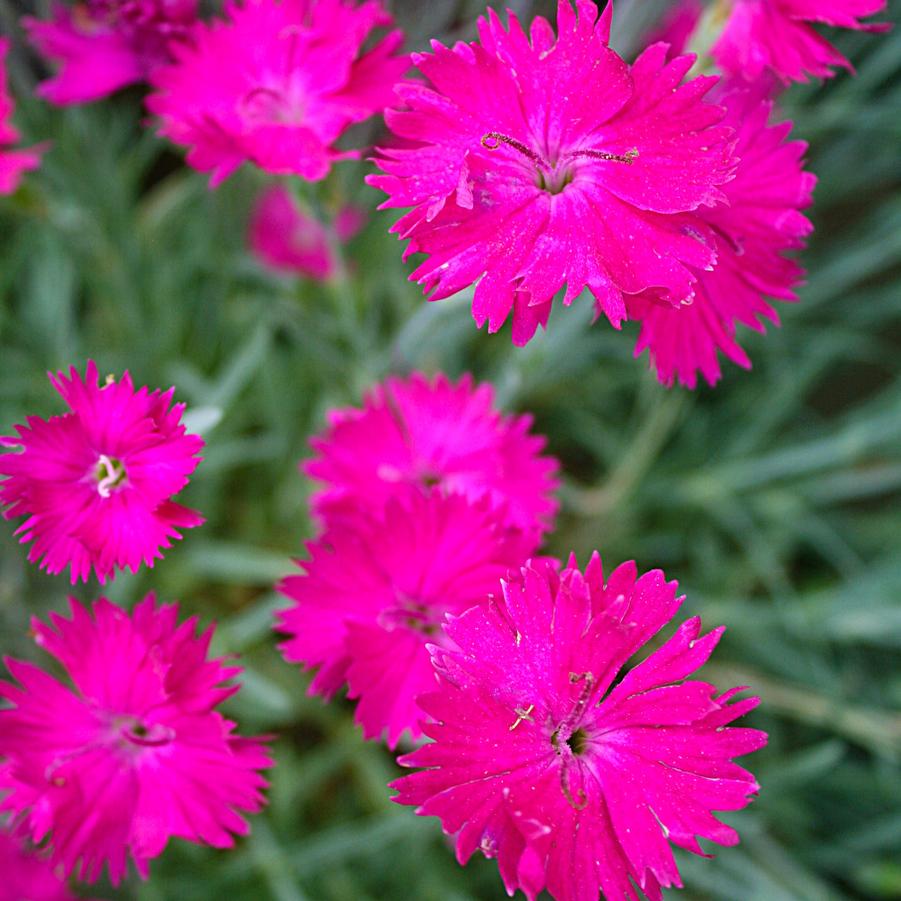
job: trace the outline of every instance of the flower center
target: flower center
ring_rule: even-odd
[[[443,480],[443,476],[433,470],[423,470],[419,475],[419,482],[421,486],[427,489],[442,485]]]
[[[399,627],[406,628],[426,636],[432,637],[440,635],[440,623],[442,611],[437,609],[431,604],[421,599],[413,597],[402,592],[398,592],[396,605],[384,609],[378,616],[378,624],[389,632]]]
[[[575,756],[579,756],[586,752],[588,744],[588,734],[585,729],[579,727],[572,733],[566,741],[570,749]]]
[[[574,179],[576,173],[572,163],[580,159],[596,160],[631,165],[639,155],[638,148],[632,148],[624,154],[616,154],[592,148],[569,151],[563,154],[552,164],[545,157],[517,139],[496,131],[491,131],[482,136],[481,143],[484,148],[490,151],[497,151],[503,143],[531,162],[535,169],[536,184],[540,189],[552,194],[560,194]]]
[[[297,125],[303,121],[303,111],[299,103],[293,100],[282,90],[270,87],[261,86],[252,89],[243,95],[239,102],[240,114],[251,123],[264,125],[273,124],[284,124]]]
[[[570,732],[567,723],[563,723],[551,735],[551,744],[558,755],[567,756],[565,748],[575,757],[583,756],[587,752],[590,742],[590,732],[580,725]]]
[[[175,731],[169,727],[159,723],[148,724],[137,718],[128,717],[117,722],[118,732],[119,737],[129,744],[140,747],[160,747],[171,743],[175,738]]]
[[[127,484],[128,480],[124,463],[119,459],[101,453],[94,469],[94,474],[97,490],[101,497],[107,498],[115,491],[119,490]]]

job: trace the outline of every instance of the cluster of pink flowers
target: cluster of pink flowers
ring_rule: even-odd
[[[736,340],[737,323],[763,330],[763,318],[777,319],[768,298],[791,301],[803,271],[786,253],[802,247],[811,227],[800,211],[810,204],[814,178],[803,170],[803,143],[785,141],[791,124],[771,124],[773,102],[757,83],[721,84],[708,75],[684,81],[695,58],[671,55],[666,44],[654,42],[629,66],[609,48],[612,3],[600,15],[593,0],[559,0],[556,36],[549,22],[536,17],[528,33],[511,12],[507,28],[492,10],[479,24],[480,41],[447,48],[435,41],[432,53],[414,55],[414,62],[429,82],[399,85],[402,107],[387,113],[388,124],[404,144],[382,149],[378,162],[383,173],[368,179],[388,194],[384,208],[411,208],[392,229],[409,242],[406,253],[426,255],[411,277],[436,301],[475,284],[471,310],[476,323],[496,332],[510,319],[514,344],[526,344],[548,320],[558,292],[568,306],[586,289],[593,295],[596,316],[604,315],[616,329],[629,318],[643,322],[636,352],[648,348],[661,382],[695,386],[699,371],[712,385],[720,377],[718,351],[744,367],[751,364]],[[700,11],[695,3],[670,23],[675,41],[686,43]]]
[[[695,387],[699,374],[712,385],[720,378],[720,354],[746,368],[751,363],[736,334],[740,325],[760,331],[779,318],[771,301],[793,301],[804,274],[792,255],[803,247],[811,227],[801,212],[810,205],[814,178],[805,171],[801,143],[787,140],[791,125],[780,123],[771,101],[780,84],[833,74],[849,63],[814,26],[880,31],[889,25],[871,19],[885,9],[885,0],[725,0],[708,9],[698,0],[676,3],[646,50],[630,65],[609,47],[613,2],[558,0],[556,28],[539,16],[526,29],[511,12],[507,26],[492,9],[478,24],[479,40],[412,55],[424,80],[402,80],[409,63],[398,29],[373,40],[373,33],[393,23],[380,0],[228,0],[222,17],[202,21],[195,0],[89,0],[74,7],[56,5],[51,21],[24,20],[36,47],[63,66],[39,91],[55,103],[85,102],[139,80],[153,85],[147,103],[166,137],[188,148],[187,161],[217,185],[248,160],[266,172],[317,181],[327,177],[333,163],[361,155],[337,144],[349,126],[384,111],[395,139],[378,151],[380,172],[367,180],[389,195],[382,207],[407,209],[392,230],[408,242],[406,253],[425,256],[410,276],[435,301],[473,287],[472,316],[493,333],[510,321],[514,344],[527,344],[548,321],[558,294],[566,307],[587,290],[596,311],[618,329],[628,320],[641,322],[635,355],[646,350],[661,382]],[[276,188],[262,199],[250,230],[252,250],[271,267],[320,279],[334,273],[334,243],[343,237],[297,208]],[[724,76],[688,77],[695,57],[675,54],[712,29],[719,32],[708,53]],[[0,155],[13,172],[36,165],[36,155]],[[766,184],[764,204],[747,185]],[[779,152],[756,153],[763,143]]]
[[[280,628],[292,636],[281,646],[286,659],[319,669],[310,690],[330,697],[346,681],[351,698],[359,699],[356,715],[367,737],[386,736],[393,747],[405,731],[417,738],[421,733],[416,698],[434,682],[426,642],[441,641],[443,616],[463,612],[492,591],[500,578],[534,554],[555,513],[556,460],[541,454],[545,439],[530,433],[531,417],[502,415],[494,408],[492,388],[465,377],[455,384],[441,374],[432,381],[416,373],[406,380],[393,378],[373,390],[361,408],[333,411],[327,433],[311,442],[318,455],[303,466],[306,473],[323,485],[312,497],[312,508],[324,528],[321,536],[307,547],[309,559],[300,563],[303,573],[286,578],[279,587],[294,603],[278,617]]]
[[[603,577],[598,557],[582,572],[536,553],[556,514],[557,461],[543,454],[544,439],[531,432],[531,418],[498,413],[490,386],[416,374],[375,387],[361,409],[336,410],[303,470],[322,484],[311,503],[324,529],[296,574],[280,585],[293,604],[279,615],[285,657],[318,670],[310,690],[328,696],[346,683],[365,735],[396,745],[404,734],[434,739],[401,761],[425,769],[397,782],[398,800],[440,817],[463,862],[477,849],[498,860],[505,885],[533,898],[546,886],[558,899],[629,898],[631,878],[651,897],[680,880],[666,840],[700,853],[696,834],[728,845],[738,838],[709,812],[742,808],[758,788],[751,775],[730,761],[765,742],[762,732],[725,727],[757,703],[685,678],[707,660],[721,629],[701,639],[697,618],[611,690],[620,669],[675,613],[681,601],[658,571],[639,578],[630,563]],[[114,884],[125,876],[130,860],[142,877],[172,837],[225,848],[249,828],[242,814],[259,811],[270,757],[263,739],[240,737],[216,709],[233,691],[238,668],[208,656],[212,628],[198,636],[195,617],[179,623],[177,605],[159,605],[151,594],[128,613],[104,599],[31,624],[36,643],[55,658],[69,677],[65,684],[30,662],[7,660],[12,680],[0,683],[0,812],[9,817],[15,871],[53,898],[66,897],[60,875],[95,882],[106,868]],[[71,564],[73,576],[110,575],[125,550],[151,564],[146,522],[159,520],[196,464],[201,441],[186,434],[170,392],[136,390],[127,374],[102,386],[92,362],[86,376],[52,377],[71,412],[18,427],[21,452],[3,455],[1,489],[13,515],[23,515],[49,568]],[[41,858],[30,856],[24,842],[41,848]]]
[[[815,179],[804,167],[805,148],[775,110],[778,87],[851,65],[813,26],[879,31],[885,0],[727,0],[708,11],[696,0],[680,4],[655,40],[630,65],[609,47],[613,3],[558,0],[556,26],[537,16],[526,29],[512,12],[505,23],[492,9],[478,23],[478,40],[412,56],[423,80],[402,80],[410,62],[381,0],[226,0],[222,17],[202,21],[195,0],[87,0],[54,7],[51,21],[23,20],[34,45],[60,69],[38,92],[56,105],[94,101],[126,85],[147,81],[161,133],[187,149],[187,162],[217,185],[248,161],[269,174],[321,181],[336,163],[362,154],[339,143],[350,127],[383,111],[394,138],[381,148],[370,183],[388,194],[383,207],[406,210],[392,228],[422,260],[410,276],[436,301],[472,287],[473,319],[494,333],[510,322],[513,342],[524,346],[548,323],[558,294],[567,307],[585,290],[612,327],[638,322],[637,356],[646,351],[662,384],[719,380],[721,356],[749,368],[737,331],[779,321],[773,301],[795,301]],[[490,385],[416,373],[374,386],[359,408],[333,410],[301,471],[315,484],[309,504],[319,532],[279,589],[291,602],[276,618],[284,658],[314,671],[309,691],[330,698],[345,686],[365,738],[422,743],[399,761],[417,771],[395,781],[396,801],[440,819],[463,864],[477,851],[497,860],[504,886],[533,900],[545,889],[560,901],[626,901],[682,884],[670,844],[703,855],[698,839],[733,845],[739,836],[712,814],[746,807],[759,786],[734,760],[765,745],[765,733],[731,725],[759,702],[689,677],[708,660],[721,634],[692,618],[624,675],[624,667],[674,618],[682,602],[672,581],[627,562],[606,575],[596,553],[585,570],[541,554],[558,512],[559,467],[529,416],[500,413]],[[217,707],[237,690],[239,667],[208,654],[213,632],[149,595],[128,613],[104,598],[31,623],[35,640],[65,671],[67,682],[26,661],[6,660],[12,680],[0,680],[0,896],[67,901],[65,878],[123,880],[131,863],[143,878],[171,838],[229,848],[264,802],[267,739],[241,737]],[[200,462],[203,440],[188,432],[173,391],[136,388],[129,373],[104,379],[93,362],[49,377],[68,410],[47,420],[34,415],[0,441],[0,507],[34,564],[77,583],[150,567],[203,516],[176,501]],[[360,212],[346,206],[325,226],[281,184],[264,191],[249,226],[251,248],[270,267],[323,280],[337,272],[336,245],[360,227]],[[0,194],[12,192],[43,150],[18,151],[4,64],[10,42],[0,38]],[[708,54],[723,76],[689,77],[696,57],[682,54],[718,15],[723,21]]]
[[[317,670],[309,691],[329,697],[345,684],[366,738],[384,738],[393,749],[404,734],[433,739],[399,761],[421,771],[396,781],[397,801],[440,819],[464,864],[476,850],[497,859],[506,889],[534,899],[545,887],[560,901],[633,899],[632,880],[652,899],[660,899],[660,887],[681,884],[668,841],[701,854],[696,835],[727,845],[739,838],[710,811],[742,809],[758,789],[753,777],[731,760],[765,744],[761,731],[726,727],[757,704],[757,698],[734,701],[738,689],[720,693],[708,682],[682,681],[708,659],[723,629],[701,637],[699,618],[688,620],[669,641],[612,687],[621,669],[676,613],[682,600],[658,570],[639,577],[633,562],[617,568],[605,580],[597,554],[584,571],[535,554],[552,522],[556,461],[539,455],[543,440],[528,433],[530,419],[501,417],[493,408],[490,387],[414,377],[390,380],[373,390],[362,409],[333,411],[326,434],[311,442],[318,454],[302,468],[323,485],[311,498],[324,532],[308,546],[301,574],[287,577],[279,588],[293,603],[278,615],[278,628],[291,636],[280,646],[287,659]]]
[[[170,837],[226,848],[249,827],[241,815],[259,810],[265,781],[260,773],[272,763],[263,740],[241,738],[215,708],[238,689],[232,682],[241,669],[207,657],[213,629],[198,635],[194,617],[179,624],[177,605],[159,605],[151,594],[129,614],[102,598],[88,609],[72,598],[70,619],[51,613],[49,626],[35,619],[31,629],[38,644],[62,665],[72,684],[67,686],[29,662],[6,660],[13,682],[0,681],[0,807],[15,837],[1,834],[0,853],[13,858],[2,890],[23,880],[20,898],[68,899],[59,874],[96,882],[106,865],[114,884],[126,875],[129,857],[146,878],[148,861],[161,853]],[[174,390],[136,389],[129,374],[100,383],[96,365],[89,361],[84,378],[77,370],[49,376],[70,410],[46,420],[33,416],[0,443],[8,450],[0,456],[0,503],[7,518],[26,517],[18,531],[22,541],[33,542],[28,558],[53,574],[70,567],[72,582],[95,575],[102,584],[120,569],[152,565],[181,529],[202,524],[201,515],[172,501],[196,468],[204,442],[181,424],[183,404],[172,404]],[[42,848],[40,858],[26,852],[24,840]]]

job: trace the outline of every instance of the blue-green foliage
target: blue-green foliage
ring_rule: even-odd
[[[176,385],[209,449],[184,498],[209,518],[151,571],[117,579],[108,594],[128,606],[150,589],[219,624],[217,651],[243,654],[245,688],[227,706],[244,731],[278,733],[270,806],[234,852],[216,852],[176,842],[152,866],[152,880],[91,894],[148,901],[366,901],[470,901],[503,897],[495,866],[480,859],[458,868],[435,823],[389,803],[386,784],[398,771],[384,748],[363,742],[344,700],[326,706],[305,694],[309,678],[280,660],[269,625],[279,600],[271,588],[312,533],[298,461],[329,407],[357,402],[364,388],[388,372],[438,368],[494,381],[505,408],[533,411],[565,468],[564,509],[549,550],[586,557],[597,546],[610,564],[634,557],[643,569],[659,565],[688,593],[685,611],[730,627],[708,673],[718,684],[750,684],[764,699],[751,723],[770,731],[771,743],[751,764],[764,789],[752,808],[732,817],[744,841],[710,861],[682,858],[686,900],[753,901],[901,898],[901,366],[901,199],[898,162],[901,126],[901,28],[887,35],[842,34],[860,75],[792,89],[785,100],[819,179],[802,304],[782,307],[783,329],[741,337],[755,364],[750,374],[730,366],[716,390],[666,391],[632,355],[635,328],[589,327],[589,301],[552,315],[549,331],[521,350],[475,329],[468,315],[469,295],[427,306],[407,277],[388,213],[376,213],[347,250],[348,278],[325,285],[272,277],[250,260],[243,236],[250,201],[265,179],[245,170],[214,192],[143,124],[138,91],[84,108],[52,109],[30,98],[36,65],[19,46],[12,62],[18,121],[30,141],[51,140],[43,166],[13,198],[0,199],[0,432],[30,413],[50,414],[60,407],[43,373],[94,357],[104,373],[129,368],[140,384]],[[29,615],[63,607],[68,583],[36,573],[6,524],[0,530],[0,633],[3,652],[39,658],[27,637]],[[392,6],[418,48],[431,36],[470,37],[478,2],[398,0]],[[347,199],[374,208],[380,196],[361,181],[369,165],[347,163],[306,197],[325,207]],[[619,37],[623,48],[656,4],[622,1]],[[13,8],[7,4],[0,19],[11,28]],[[89,600],[94,586],[74,592]]]

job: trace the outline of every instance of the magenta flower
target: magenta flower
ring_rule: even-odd
[[[392,101],[393,87],[408,66],[407,57],[394,55],[404,37],[396,30],[364,52],[362,48],[373,30],[392,21],[379,2],[373,0],[357,5],[351,0],[247,0],[242,4],[226,2],[227,20],[195,26],[192,44],[177,48],[175,65],[155,71],[152,80],[157,92],[148,99],[148,107],[163,119],[161,132],[175,142],[190,147],[186,160],[197,170],[212,172],[211,185],[216,186],[247,160],[269,172],[318,180],[326,177],[333,161],[358,157],[360,152],[335,149],[334,144],[348,126],[379,112]]]
[[[0,883],[0,901],[75,901],[74,897],[49,863],[32,851],[26,850],[19,841],[0,827],[0,872],[2,876]]]
[[[196,527],[205,521],[198,513],[170,500],[184,488],[198,463],[203,440],[186,432],[180,421],[185,405],[171,405],[174,391],[136,389],[127,370],[120,380],[99,384],[96,364],[90,361],[83,380],[73,366],[68,377],[59,372],[49,378],[69,407],[69,412],[48,419],[29,417],[26,425],[16,425],[17,436],[0,437],[0,445],[18,452],[0,454],[0,502],[6,519],[27,517],[16,531],[22,543],[33,542],[28,559],[55,575],[70,566],[71,582],[88,580],[92,570],[102,584],[117,569],[137,570],[142,562],[150,568],[180,534],[179,529]]]
[[[185,40],[197,15],[197,0],[86,0],[69,7],[56,2],[51,22],[28,18],[23,20],[33,43],[44,56],[61,64],[60,72],[39,86],[38,93],[53,104],[66,105],[95,101],[131,84],[145,81],[154,69],[170,61],[174,44]]]
[[[53,864],[88,881],[97,881],[105,864],[114,883],[125,877],[128,856],[145,879],[149,860],[161,855],[170,836],[225,849],[249,829],[240,812],[257,812],[263,804],[261,770],[271,765],[269,754],[261,740],[235,736],[234,725],[214,709],[239,688],[229,683],[241,669],[207,657],[213,628],[198,636],[195,617],[178,624],[178,605],[158,605],[151,594],[130,615],[102,598],[89,611],[71,598],[71,620],[51,613],[51,626],[32,621],[37,643],[61,663],[73,684],[69,687],[28,662],[6,660],[15,683],[0,681],[0,693],[13,707],[0,710],[0,796],[0,810],[11,811],[19,829],[28,831],[35,842],[46,842]]]
[[[724,71],[752,82],[771,72],[784,82],[807,80],[807,76],[826,78],[835,74],[834,67],[839,66],[854,71],[849,61],[813,28],[813,22],[844,28],[877,32],[886,30],[891,26],[887,23],[865,23],[860,20],[881,12],[886,6],[885,0],[729,0],[726,5],[732,9],[723,31],[711,53]]]
[[[337,266],[332,242],[349,240],[362,227],[366,216],[360,208],[348,206],[339,211],[330,227],[325,225],[299,205],[288,189],[281,185],[270,186],[259,198],[252,215],[248,231],[248,242],[254,254],[263,265],[276,271],[308,277],[317,280],[326,280],[334,274]]]
[[[477,849],[496,859],[509,895],[519,888],[531,900],[545,887],[559,901],[597,901],[600,891],[608,901],[630,901],[637,896],[631,880],[650,898],[659,901],[662,887],[682,885],[668,842],[702,855],[697,836],[729,846],[739,841],[736,832],[713,817],[711,811],[741,810],[758,788],[753,776],[730,760],[764,746],[766,733],[727,725],[757,705],[757,698],[732,702],[738,688],[719,694],[713,684],[684,679],[707,661],[723,630],[700,636],[700,618],[687,620],[670,639],[612,687],[623,665],[673,617],[682,601],[658,569],[638,578],[634,562],[616,568],[605,581],[597,553],[582,576],[573,559],[560,574],[545,565],[527,564],[520,576],[503,584],[503,595],[448,621],[445,632],[457,648],[433,647],[431,651],[440,685],[419,703],[432,718],[423,729],[434,740],[399,760],[404,766],[425,768],[394,783],[398,803],[418,806],[418,814],[439,816],[446,832],[456,837],[457,860],[464,864]]]
[[[740,366],[750,368],[751,362],[736,340],[736,323],[764,332],[766,319],[778,324],[778,315],[767,298],[796,302],[795,288],[803,277],[803,268],[785,254],[803,247],[813,225],[800,211],[811,205],[816,176],[803,170],[806,142],[786,140],[793,123],[768,124],[774,105],[755,89],[730,88],[720,95],[727,112],[726,122],[736,127],[736,154],[741,158],[735,179],[723,188],[729,203],[696,214],[716,235],[717,266],[711,271],[697,271],[698,287],[691,304],[676,308],[649,295],[629,300],[630,317],[643,320],[635,356],[647,349],[660,381],[671,386],[675,380],[694,389],[699,371],[712,386],[721,376],[718,351]]]
[[[400,486],[410,484],[426,489],[435,484],[447,492],[461,493],[474,502],[487,495],[513,526],[528,531],[544,532],[552,527],[558,504],[553,494],[558,486],[556,458],[540,455],[546,442],[543,436],[531,434],[531,415],[505,416],[495,409],[492,385],[486,383],[475,385],[468,374],[454,383],[441,373],[432,380],[417,372],[406,379],[392,377],[372,389],[361,409],[351,408],[331,411],[326,434],[310,441],[318,456],[301,465],[306,475],[326,485],[310,499],[314,512],[328,523],[355,515],[360,511],[377,514]]]
[[[392,229],[410,242],[406,252],[428,255],[411,276],[436,300],[446,298],[477,282],[471,310],[476,323],[495,333],[512,313],[512,341],[525,345],[547,321],[555,294],[565,285],[564,304],[568,305],[587,287],[594,296],[598,315],[604,313],[616,328],[626,316],[625,297],[655,287],[677,304],[694,293],[695,270],[711,266],[716,256],[699,231],[685,227],[680,214],[719,202],[734,167],[728,129],[717,125],[723,112],[702,100],[716,79],[700,78],[681,84],[693,58],[668,59],[665,45],[648,47],[631,68],[608,47],[612,3],[600,18],[593,0],[577,0],[577,16],[568,0],[558,0],[558,39],[545,19],[534,19],[528,38],[514,14],[507,32],[493,10],[479,24],[481,43],[457,44],[452,50],[433,42],[433,54],[414,55],[414,61],[432,85],[402,84],[397,91],[407,108],[388,113],[388,125],[411,145],[382,149],[378,163],[385,174],[368,178],[389,195],[382,207],[411,209]]]
[[[416,697],[436,684],[425,642],[442,640],[440,626],[446,613],[458,613],[485,600],[511,568],[518,568],[535,550],[535,544],[525,533],[502,526],[486,500],[474,505],[459,495],[443,495],[436,488],[429,495],[407,488],[388,501],[383,515],[353,520],[329,530],[321,540],[308,544],[309,561],[299,562],[304,574],[287,577],[278,589],[295,603],[279,614],[279,629],[292,636],[280,646],[287,661],[319,668],[309,691],[329,697],[346,681],[350,698],[357,699],[356,719],[367,738],[378,738],[384,731],[392,748],[406,730],[414,737],[421,735]]]
[[[0,36],[0,195],[9,194],[15,191],[24,173],[38,168],[43,148],[33,148],[26,150],[13,150],[8,148],[17,143],[20,135],[10,122],[15,105],[7,84],[6,65],[6,57],[10,48],[10,41]]]

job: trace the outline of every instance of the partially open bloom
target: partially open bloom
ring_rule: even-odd
[[[16,532],[22,543],[33,542],[28,559],[55,575],[70,566],[71,582],[88,580],[92,570],[102,583],[117,569],[137,570],[142,562],[150,568],[180,534],[179,530],[200,525],[204,520],[198,513],[170,500],[185,487],[198,462],[203,440],[188,433],[180,421],[185,405],[172,403],[174,391],[135,389],[129,372],[100,386],[96,364],[90,361],[83,379],[73,366],[68,377],[62,373],[50,374],[51,382],[69,407],[69,412],[48,419],[30,416],[26,425],[16,425],[17,436],[0,437],[0,446],[10,449],[0,456],[0,501],[7,519],[26,517]]]
[[[211,185],[216,186],[247,160],[273,174],[294,174],[309,180],[323,179],[335,160],[358,157],[358,151],[339,150],[333,145],[348,126],[379,112],[392,101],[393,87],[409,64],[406,57],[395,55],[403,36],[395,30],[364,53],[362,49],[374,28],[391,24],[391,19],[377,0],[356,4],[351,0],[249,0],[225,3],[226,20],[195,26],[191,43],[177,48],[175,64],[155,72],[152,80],[157,92],[148,99],[148,107],[162,119],[162,134],[189,148],[187,160],[196,170],[212,172]]]
[[[308,547],[309,560],[300,562],[304,574],[286,577],[279,589],[295,603],[279,614],[279,628],[292,636],[280,646],[287,660],[319,668],[309,690],[330,697],[346,680],[350,697],[358,699],[356,717],[368,739],[385,733],[392,748],[405,730],[418,737],[421,713],[415,702],[420,693],[436,685],[425,642],[442,641],[441,624],[446,613],[458,613],[485,600],[511,568],[518,568],[536,549],[526,534],[500,524],[487,499],[474,505],[459,495],[444,495],[436,488],[428,496],[409,488],[388,501],[383,514],[338,525]]]
[[[423,253],[428,257],[411,275],[434,300],[446,298],[477,282],[471,310],[476,323],[495,333],[512,313],[512,341],[524,345],[547,322],[554,296],[564,286],[567,306],[587,287],[594,295],[597,314],[605,314],[616,328],[626,316],[625,296],[656,287],[676,305],[693,294],[696,270],[711,267],[716,257],[702,230],[686,228],[679,214],[719,202],[734,167],[729,130],[718,125],[723,112],[702,99],[716,79],[704,77],[682,84],[693,58],[683,56],[668,62],[666,45],[652,45],[629,67],[608,45],[613,4],[599,17],[594,0],[576,0],[577,15],[569,0],[558,0],[558,38],[546,20],[535,18],[528,37],[512,13],[508,32],[492,10],[479,24],[481,43],[457,44],[451,50],[433,41],[433,53],[414,56],[414,61],[432,85],[404,84],[397,91],[407,108],[387,113],[388,125],[409,144],[382,150],[378,163],[384,173],[368,180],[389,195],[382,207],[411,208],[392,229],[409,242],[406,254]]]
[[[266,266],[277,271],[305,276],[317,280],[327,279],[335,273],[336,263],[333,242],[349,240],[363,224],[364,214],[360,208],[348,206],[339,211],[331,225],[324,224],[299,205],[288,189],[279,184],[267,189],[258,199],[251,218],[249,229],[249,244],[257,258]]]
[[[822,24],[864,31],[883,31],[890,27],[887,23],[869,23],[860,21],[885,10],[887,0],[728,0],[729,14],[721,36],[712,49],[713,56],[725,72],[752,82],[772,72],[784,82],[807,80],[808,75],[824,78],[834,75],[836,66],[852,69],[850,62],[831,44],[816,31],[813,24]]]
[[[70,6],[55,2],[50,22],[27,17],[24,21],[33,43],[44,56],[60,64],[59,72],[39,86],[38,93],[50,102],[60,105],[84,103],[100,99],[126,86],[146,80],[154,69],[170,61],[174,44],[185,40],[197,16],[197,0],[85,0]]]
[[[532,900],[545,888],[559,901],[597,901],[600,891],[608,901],[632,901],[637,895],[632,880],[653,901],[661,901],[661,887],[682,885],[668,841],[701,855],[697,836],[730,846],[739,836],[710,813],[744,808],[758,788],[753,776],[731,761],[766,744],[765,733],[728,725],[756,705],[759,699],[734,700],[739,688],[720,693],[711,683],[685,679],[708,660],[723,629],[701,636],[699,618],[687,620],[666,643],[614,684],[623,665],[673,617],[682,601],[659,570],[638,577],[634,562],[618,567],[604,580],[600,558],[595,554],[583,575],[573,561],[559,574],[548,566],[530,564],[503,586],[503,595],[450,620],[445,630],[456,647],[435,646],[431,650],[440,685],[419,702],[432,719],[423,729],[434,740],[399,760],[404,766],[425,768],[394,783],[399,803],[418,806],[418,814],[439,816],[447,834],[455,836],[458,861],[464,864],[477,849],[496,859],[508,893],[520,889]]]
[[[234,725],[214,709],[238,689],[230,683],[240,669],[207,657],[212,628],[197,636],[196,618],[178,624],[178,605],[158,605],[151,594],[129,614],[102,598],[89,611],[72,598],[70,619],[52,613],[50,626],[34,620],[35,641],[62,664],[72,685],[64,684],[29,662],[6,660],[15,682],[0,682],[0,695],[12,705],[0,711],[0,810],[11,811],[17,827],[48,846],[52,863],[88,882],[98,880],[105,864],[115,884],[126,874],[129,855],[140,874],[146,878],[149,860],[161,854],[170,836],[225,849],[249,829],[240,812],[256,812],[262,806],[265,781],[259,772],[271,764],[263,742],[234,735]]]
[[[552,527],[558,504],[553,494],[558,484],[556,458],[540,454],[546,443],[544,437],[530,433],[532,419],[530,415],[504,416],[495,407],[491,384],[475,385],[469,375],[454,383],[441,373],[431,380],[418,372],[405,379],[393,377],[374,387],[361,407],[331,411],[328,431],[310,442],[318,456],[303,464],[304,473],[326,486],[312,497],[313,510],[325,521],[334,521],[363,512],[378,513],[400,486],[415,485],[424,490],[437,485],[447,492],[460,493],[475,501],[487,495],[510,523],[523,530],[543,532]]]
[[[35,148],[24,150],[19,149],[15,150],[9,148],[19,141],[19,134],[10,121],[15,106],[7,84],[6,59],[10,46],[9,39],[0,37],[0,194],[10,194],[17,188],[23,174],[37,168],[40,164],[41,148]]]
[[[670,386],[677,379],[683,385],[694,388],[699,371],[712,386],[721,376],[718,351],[740,366],[750,368],[751,362],[736,340],[737,323],[762,332],[765,328],[764,320],[780,321],[768,298],[795,302],[795,288],[804,275],[800,264],[784,255],[803,247],[813,225],[800,211],[811,205],[816,176],[804,170],[805,142],[786,140],[793,123],[768,124],[774,107],[757,89],[730,88],[721,94],[721,101],[728,111],[726,121],[737,129],[736,153],[740,158],[735,179],[723,188],[729,203],[695,214],[714,232],[718,261],[713,271],[698,271],[697,290],[691,303],[675,308],[650,294],[629,300],[630,317],[643,321],[635,355],[647,349],[660,381]]]
[[[44,859],[26,848],[15,838],[0,826],[0,897],[1,901],[75,901],[64,882],[54,871],[51,865]]]

